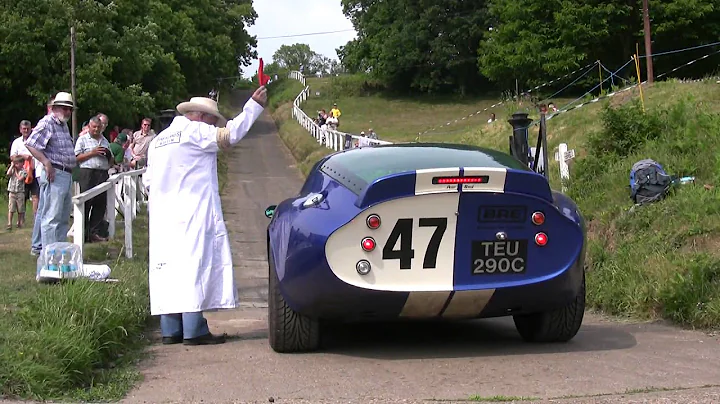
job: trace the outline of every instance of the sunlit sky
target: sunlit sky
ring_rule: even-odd
[[[297,43],[306,43],[315,52],[333,59],[337,59],[336,49],[355,38],[356,34],[351,23],[343,14],[340,0],[253,0],[253,6],[258,15],[255,25],[248,27],[248,32],[258,38],[257,52],[266,64],[271,62],[273,53],[282,45],[291,45]],[[329,34],[267,39],[261,38],[333,31],[349,30],[350,31]],[[250,77],[257,72],[258,62],[256,59],[253,64],[243,69],[243,76]]]

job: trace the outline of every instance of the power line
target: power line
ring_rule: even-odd
[[[258,40],[265,39],[289,38],[294,37],[310,36],[317,35],[321,35],[344,32],[355,31],[354,29],[347,29],[343,30],[332,31],[320,32],[308,33],[298,34],[284,35],[280,36],[266,37],[261,37],[257,38]]]

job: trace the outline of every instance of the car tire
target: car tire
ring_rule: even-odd
[[[528,342],[538,342],[542,343],[557,342],[567,342],[574,338],[581,326],[583,320],[586,300],[585,277],[583,272],[583,277],[580,291],[574,300],[566,306],[555,310],[544,312],[513,316],[514,321],[517,331],[523,339]]]
[[[320,347],[320,332],[319,321],[296,312],[287,305],[279,289],[279,282],[272,255],[269,253],[269,282],[268,305],[268,321],[269,343],[273,350],[279,353],[289,353],[315,351]]]

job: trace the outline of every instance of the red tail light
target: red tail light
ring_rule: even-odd
[[[536,225],[540,225],[544,224],[545,220],[545,217],[543,213],[538,211],[539,212],[534,212],[531,217],[532,223]]]
[[[368,216],[366,220],[366,222],[367,226],[371,229],[376,229],[380,227],[381,222],[380,218],[377,214],[373,214],[369,216]]]
[[[546,245],[548,241],[547,235],[545,233],[541,232],[540,232],[535,235],[535,241],[538,246],[542,246],[541,247]]]
[[[433,184],[453,184],[476,183],[487,183],[489,179],[489,176],[473,176],[461,177],[435,177],[431,180]]]
[[[361,245],[363,249],[364,250],[368,252],[375,250],[376,244],[374,239],[370,237],[367,237],[362,240]]]

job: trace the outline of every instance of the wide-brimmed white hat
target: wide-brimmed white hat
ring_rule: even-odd
[[[51,105],[54,106],[63,106],[73,108],[75,107],[72,95],[70,93],[64,92],[61,92],[57,93]]]
[[[220,127],[224,127],[227,121],[225,117],[218,110],[217,102],[211,98],[203,97],[192,97],[189,101],[181,103],[177,105],[177,111],[181,114],[185,114],[191,112],[200,112],[210,114],[217,117],[218,121],[215,126]]]

